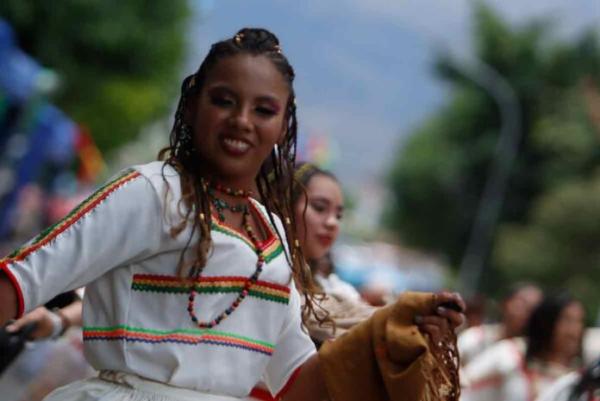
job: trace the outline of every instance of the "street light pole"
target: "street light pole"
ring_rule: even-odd
[[[502,207],[505,197],[511,170],[517,155],[522,132],[521,125],[521,111],[518,97],[514,90],[506,79],[490,66],[482,62],[478,62],[472,67],[462,65],[451,61],[452,66],[482,88],[492,97],[498,106],[501,120],[499,135],[496,145],[494,155],[465,252],[459,269],[459,282],[465,295],[469,296],[476,292],[482,275],[486,259],[490,251],[494,232]]]

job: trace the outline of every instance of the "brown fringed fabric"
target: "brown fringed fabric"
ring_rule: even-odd
[[[402,295],[395,304],[380,309],[368,319],[337,339],[324,343],[319,352],[319,359],[331,400],[340,401],[457,401],[460,395],[459,378],[459,363],[455,335],[450,329],[444,336],[444,340],[438,344],[432,344],[426,336],[422,334],[414,323],[415,316],[423,316],[433,314],[435,305],[435,294],[410,292]]]

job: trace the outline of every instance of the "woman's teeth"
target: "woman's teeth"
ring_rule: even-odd
[[[245,151],[249,148],[249,144],[246,142],[239,140],[229,138],[225,138],[223,141],[227,146],[239,151]]]

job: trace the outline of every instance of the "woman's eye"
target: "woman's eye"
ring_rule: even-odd
[[[211,103],[216,106],[225,107],[233,105],[233,100],[229,98],[222,96],[212,96],[211,99]]]
[[[317,212],[322,213],[326,211],[326,206],[319,203],[311,203],[311,207]]]
[[[276,114],[276,111],[270,108],[266,107],[257,107],[256,110],[257,113],[262,115],[265,116],[271,116]]]

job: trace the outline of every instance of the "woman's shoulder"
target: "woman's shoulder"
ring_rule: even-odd
[[[176,169],[172,166],[163,161],[155,161],[148,163],[131,166],[128,170],[134,172],[144,179],[146,191],[150,191],[154,193],[153,197],[159,205],[162,210],[168,211],[169,216],[172,212],[174,218],[177,214],[179,201],[181,197],[181,191],[180,176]],[[137,196],[147,196],[148,192],[140,193]]]
[[[149,180],[150,182],[159,184],[166,181],[166,182],[171,183],[171,181],[175,181],[179,182],[179,173],[169,164],[163,161],[154,161],[145,164],[141,164],[132,166],[131,169],[136,171]]]

